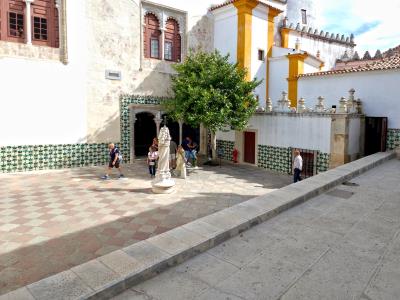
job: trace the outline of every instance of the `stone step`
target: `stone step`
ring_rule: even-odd
[[[111,253],[19,289],[10,293],[0,296],[0,300],[37,299],[43,300],[68,299],[108,299],[141,282],[155,276],[166,269],[182,262],[217,245],[222,242],[303,202],[325,192],[330,189],[394,157],[394,152],[385,152],[372,155],[285,187],[265,195],[254,198],[242,203],[223,210],[148,239]]]

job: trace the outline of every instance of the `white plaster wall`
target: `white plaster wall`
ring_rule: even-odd
[[[314,66],[316,65],[311,64],[311,63],[307,58],[304,64],[304,73],[312,73],[320,71],[318,70],[320,69]]]
[[[356,91],[355,97],[362,99],[364,111],[367,116],[384,117],[388,117],[388,128],[400,128],[400,103],[398,95],[400,79],[400,70],[389,70],[385,71],[381,71],[359,72],[343,74],[309,77],[302,77],[299,79],[298,94],[306,99],[307,106],[315,106],[318,96],[323,96],[327,107],[334,105],[338,105],[338,102],[341,97],[348,97],[348,91],[353,87]]]
[[[203,18],[203,16],[207,14],[209,8],[213,5],[221,4],[221,0],[205,0],[199,1],[177,0],[152,0],[148,2],[166,6],[188,12],[188,32]],[[132,0],[138,2],[138,0]]]
[[[86,87],[85,78],[87,66],[87,37],[85,11],[85,3],[81,1],[69,1],[68,6],[67,22],[68,26],[68,43],[69,65],[64,65],[58,61],[52,61],[25,59],[20,57],[12,58],[0,58],[0,80],[1,84],[0,93],[1,108],[0,113],[0,146],[18,145],[60,144],[85,142],[87,125],[86,106]]]
[[[324,41],[324,40],[312,38],[305,35],[301,37],[301,33],[295,31],[291,31],[289,35],[289,48],[295,48],[296,41],[299,37],[301,45],[301,50],[306,51],[315,56],[319,50],[320,52],[320,57],[325,64],[323,70],[329,70],[333,68],[335,64],[336,60],[342,56],[346,50],[350,53],[351,48],[345,45],[337,43]]]
[[[286,55],[294,53],[295,51],[294,49],[290,49],[276,46],[273,46],[272,57],[277,57],[286,56]]]
[[[266,48],[268,39],[268,11],[266,11],[265,6],[259,5],[253,10],[252,25],[252,41],[251,64],[251,77],[263,81],[255,90],[255,94],[259,96],[259,104],[264,105],[266,98],[266,61],[265,61],[267,54]],[[264,62],[258,59],[258,50],[264,50],[265,56]]]
[[[295,24],[299,23],[302,24],[301,9],[307,9],[307,19],[308,25],[315,26],[319,26],[321,20],[317,17],[319,16],[318,11],[318,6],[315,0],[287,0],[287,10],[286,14],[289,19],[289,22],[293,22]]]
[[[221,140],[235,142],[235,131],[231,130],[226,130],[228,131],[218,131],[216,134],[216,136],[217,140]]]
[[[214,16],[215,20],[214,27],[214,48],[218,50],[222,55],[230,54],[230,63],[236,63],[237,59],[237,32],[238,24],[237,15],[237,11],[232,5],[228,5],[227,7],[216,10]]]
[[[349,120],[349,145],[348,154],[351,155],[355,155],[359,153],[360,151],[360,147],[361,123],[361,119],[359,118],[353,118]]]
[[[287,81],[289,69],[289,62],[286,56],[278,58],[272,58],[269,60],[270,64],[270,72],[271,76],[268,78],[269,82],[269,96],[272,100],[274,107],[278,100],[282,98],[282,91],[288,91],[288,81]]]
[[[318,150],[325,153],[330,153],[331,123],[331,116],[306,115],[274,114],[272,115],[256,115],[251,118],[249,122],[249,129],[258,129],[258,143],[262,145],[267,145],[279,147],[295,147],[312,150]]]

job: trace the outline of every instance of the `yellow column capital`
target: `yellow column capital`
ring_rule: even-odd
[[[234,5],[238,10],[238,14],[246,13],[248,14],[252,14],[252,10],[260,3],[256,0],[238,0],[233,3]]]
[[[287,28],[282,28],[281,31],[282,43],[282,47],[284,48],[288,48],[289,46],[289,36],[291,29]]]
[[[245,68],[247,71],[246,80],[251,81],[251,62],[252,28],[252,10],[260,3],[256,0],[238,0],[233,3],[237,10],[238,17],[237,50],[237,62],[239,66]]]
[[[289,62],[289,77],[287,78],[288,82],[288,97],[291,102],[291,106],[293,107],[297,107],[298,95],[298,77],[300,74],[304,74],[304,63],[305,59],[309,56],[307,53],[296,53],[294,54],[290,54],[286,56],[288,58]]]

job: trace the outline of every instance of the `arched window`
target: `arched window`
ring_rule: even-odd
[[[31,21],[31,30],[32,34],[31,39],[33,44],[39,45],[43,45],[51,47],[59,47],[59,34],[58,11],[56,8],[54,0],[36,0],[30,5]],[[28,33],[26,21],[27,7],[24,0],[0,0],[0,40],[23,43],[27,40],[26,31]]]
[[[144,37],[144,54],[145,58],[150,58],[161,59],[161,54],[160,56],[161,50],[161,32],[158,19],[155,15],[151,13],[147,13],[145,16]]]
[[[180,62],[181,60],[181,37],[179,33],[179,25],[176,20],[169,18],[166,23],[165,36],[164,41],[165,39],[164,52],[164,59],[170,61]]]

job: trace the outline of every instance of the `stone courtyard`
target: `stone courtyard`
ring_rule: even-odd
[[[144,161],[138,161],[125,167],[126,179],[118,180],[116,174],[108,181],[99,180],[104,171],[104,167],[95,167],[54,171],[43,171],[26,173],[0,174],[0,294],[2,294],[111,252],[223,209],[282,187],[292,182],[290,177],[250,166],[225,164],[220,167],[206,167],[191,171],[187,179],[176,179],[176,193],[169,195],[156,195],[151,192],[151,181]]]

